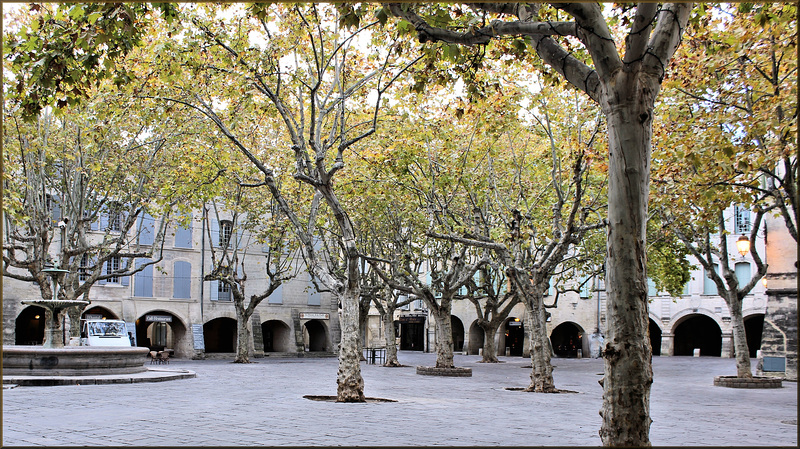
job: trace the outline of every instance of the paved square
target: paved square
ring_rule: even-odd
[[[599,446],[601,388],[598,383],[604,365],[601,359],[554,359],[556,387],[578,392],[573,394],[535,394],[505,389],[528,386],[530,359],[501,356],[502,364],[481,364],[478,356],[456,355],[456,365],[472,368],[473,378],[448,378],[416,375],[414,366],[435,364],[435,354],[401,351],[398,359],[409,367],[393,368],[362,364],[366,396],[397,400],[391,403],[343,404],[306,400],[303,395],[335,395],[337,359],[262,358],[255,364],[241,365],[219,360],[173,360],[169,367],[195,370],[197,378],[157,383],[40,387],[19,387],[3,391],[3,446],[13,446],[503,446]],[[714,375],[735,375],[734,359],[678,357],[655,357],[651,407],[652,424],[650,434],[652,445],[775,446],[797,446],[797,383],[783,382],[784,388],[768,390],[739,390],[712,386]]]

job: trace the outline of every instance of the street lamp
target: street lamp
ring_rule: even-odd
[[[750,241],[746,236],[742,235],[737,239],[736,244],[738,251],[742,256],[746,256],[750,250]]]

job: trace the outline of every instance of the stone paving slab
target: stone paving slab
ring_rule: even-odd
[[[175,382],[35,387],[22,386],[2,391],[3,413],[2,444],[11,446],[599,446],[601,388],[597,381],[602,377],[602,359],[554,359],[556,386],[576,393],[540,394],[508,390],[529,385],[530,359],[501,356],[502,364],[482,364],[477,356],[456,355],[456,365],[472,369],[473,377],[417,376],[415,367],[435,365],[435,354],[401,351],[399,359],[407,367],[393,368],[362,364],[366,396],[398,401],[344,404],[304,399],[304,395],[335,395],[337,364],[336,358],[294,359],[264,358],[253,364],[235,364],[225,360],[171,360],[171,368],[193,370],[197,377]],[[655,357],[651,407],[651,442],[657,446],[797,446],[797,383],[783,382],[784,388],[754,390],[713,387],[714,376],[735,374],[734,359],[679,357]]]

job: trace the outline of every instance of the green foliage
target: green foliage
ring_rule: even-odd
[[[657,291],[667,292],[674,297],[679,297],[683,294],[684,288],[691,279],[691,271],[698,268],[691,264],[688,258],[690,253],[684,244],[676,236],[663,226],[660,217],[656,216],[647,221],[647,276],[654,281]]]

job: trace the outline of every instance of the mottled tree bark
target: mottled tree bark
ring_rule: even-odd
[[[498,363],[496,337],[499,326],[499,322],[491,321],[483,321],[479,322],[479,325],[484,332],[484,342],[481,363]]]
[[[443,296],[440,301],[440,304],[431,307],[431,313],[435,322],[435,334],[436,338],[435,347],[437,357],[436,364],[436,368],[454,368],[454,360],[452,330],[451,311],[452,304],[451,299]]]

